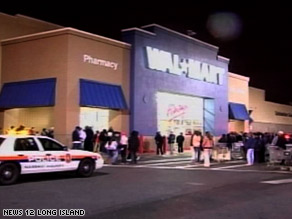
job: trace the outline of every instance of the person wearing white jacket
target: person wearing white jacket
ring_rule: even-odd
[[[202,136],[200,131],[194,131],[194,135],[192,137],[193,154],[193,161],[200,162],[200,158],[202,146],[201,143],[202,145]]]
[[[126,163],[126,159],[127,149],[128,138],[125,132],[121,132],[121,135],[119,148],[122,160],[122,163]]]

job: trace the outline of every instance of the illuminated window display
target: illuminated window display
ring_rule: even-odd
[[[159,92],[156,94],[157,108],[157,121],[158,129],[163,135],[167,135],[171,130],[176,134],[182,133],[187,134],[191,133],[195,130],[199,130],[203,131],[203,99],[201,98],[189,96],[167,93]]]
[[[106,109],[92,108],[85,107],[81,107],[80,112],[80,127],[84,128],[85,126],[89,126],[93,128],[93,130],[98,130],[100,131],[104,129],[108,129],[109,127],[109,120],[110,110]]]

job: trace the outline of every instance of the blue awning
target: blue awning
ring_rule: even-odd
[[[0,95],[0,108],[15,108],[32,107],[36,107],[53,106],[55,103],[55,92],[56,78],[51,78],[47,79],[42,79],[25,81],[17,82],[4,83]]]
[[[234,103],[229,103],[229,119],[240,120],[249,120],[249,118],[250,118],[247,110],[245,105],[244,104]]]
[[[80,106],[101,107],[103,107],[113,109],[127,109],[127,105],[125,100],[121,86],[117,85],[108,84],[82,79],[80,79]]]

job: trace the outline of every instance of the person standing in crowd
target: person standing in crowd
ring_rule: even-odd
[[[112,137],[109,137],[107,142],[105,146],[105,147],[107,150],[111,164],[117,164],[118,154],[118,144],[114,136],[110,136]]]
[[[127,148],[128,138],[125,132],[121,132],[120,142],[119,146],[119,150],[121,155],[122,161],[122,163],[126,163]]]
[[[200,131],[194,131],[194,134],[192,138],[192,142],[194,153],[194,161],[198,162],[198,163],[200,162],[200,158],[202,147],[202,141],[203,139]]]
[[[47,133],[47,136],[51,138],[54,138],[54,127],[50,127]]]
[[[227,138],[226,134],[222,134],[222,135],[218,141],[220,143],[227,143]]]
[[[253,134],[252,133],[248,133],[247,136],[244,147],[246,148],[247,154],[246,153],[247,163],[249,165],[253,165],[254,163],[254,151],[256,143],[256,141]]]
[[[84,141],[84,150],[91,151],[93,151],[93,141],[94,133],[91,127],[87,126],[85,128],[86,137]]]
[[[106,129],[102,129],[104,130],[101,132],[99,136],[100,148],[100,152],[102,152],[106,153],[106,149],[105,146],[107,142],[107,133]]]
[[[82,149],[80,134],[81,128],[82,127],[76,126],[74,131],[72,133],[72,149]]]
[[[131,163],[136,164],[137,162],[137,154],[136,154],[140,146],[140,141],[138,137],[139,136],[139,132],[137,131],[132,131],[132,132],[129,139],[128,140],[128,147],[129,151],[131,154]]]
[[[278,133],[273,139],[271,145],[278,146],[280,148],[285,150],[286,148],[287,141],[284,135],[284,132],[282,131],[278,131]]]
[[[204,150],[204,166],[206,167],[210,167],[210,158],[212,151],[213,146],[214,148],[214,142],[213,137],[210,132],[207,131],[204,136],[202,145]]]
[[[43,128],[40,135],[43,136],[47,136],[47,129],[45,128]]]
[[[183,144],[185,139],[182,132],[181,131],[180,135],[177,136],[176,141],[178,145],[178,153],[183,153]]]
[[[107,132],[107,136],[110,137],[112,137],[114,135],[114,131],[112,127],[110,127]]]
[[[35,127],[32,127],[28,130],[28,134],[31,135],[36,135],[36,132]]]
[[[94,148],[93,152],[97,152],[98,154],[99,150],[99,132],[98,129],[94,135],[93,140]]]
[[[255,144],[254,155],[254,159],[255,163],[261,163],[265,161],[265,146],[263,138],[263,134],[259,132],[255,134]]]
[[[81,128],[80,133],[81,144],[81,148],[84,149],[84,142],[86,138],[86,131],[85,133],[84,129]]]
[[[236,141],[236,137],[233,132],[231,132],[227,134],[227,146],[229,150],[232,150],[233,143],[237,142]]]
[[[11,135],[15,135],[16,134],[16,130],[15,126],[10,126],[10,127],[8,130],[7,129],[5,134]]]
[[[175,140],[175,136],[172,131],[171,131],[168,137],[168,143],[170,151],[170,154],[173,155],[174,147]]]
[[[160,132],[158,131],[156,134],[154,139],[157,147],[156,154],[159,155],[159,154],[163,155],[163,147],[162,149],[163,143],[163,137],[162,137]]]

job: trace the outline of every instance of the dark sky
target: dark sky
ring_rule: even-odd
[[[24,1],[10,1],[0,6],[0,12],[11,14],[22,14],[64,26],[71,27],[108,37],[121,40],[120,30],[125,28],[142,26],[147,24],[156,23],[185,34],[189,28],[196,33],[196,38],[219,47],[219,54],[230,59],[229,71],[235,73],[250,77],[250,86],[266,89],[267,100],[285,103],[292,102],[292,90],[290,85],[292,81],[292,74],[291,70],[292,62],[290,53],[292,49],[292,13],[289,3],[270,3],[266,1],[233,1],[233,3],[222,1],[187,1],[181,0],[176,2],[172,1],[132,1],[80,1],[60,1],[62,5],[57,4],[50,1]]]

